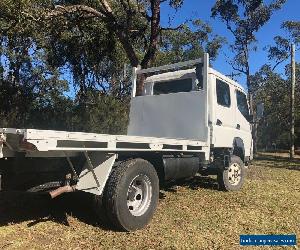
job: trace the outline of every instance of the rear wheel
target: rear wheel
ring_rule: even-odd
[[[219,172],[218,175],[218,181],[220,189],[226,191],[235,191],[240,190],[245,180],[246,174],[246,170],[244,164],[241,159],[237,156],[233,155],[232,157],[231,155],[231,160],[228,169],[224,169]]]
[[[123,162],[114,169],[106,185],[103,196],[103,204],[107,214],[112,223],[119,229],[125,231],[132,231],[143,228],[151,219],[156,209],[159,196],[159,180],[155,169],[149,162],[142,159],[134,159]]]

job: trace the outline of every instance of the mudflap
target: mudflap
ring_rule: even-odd
[[[99,152],[91,152],[89,153],[85,152],[86,161],[82,171],[79,176],[79,179],[76,188],[78,190],[90,193],[97,195],[101,195],[116,159],[118,154]]]

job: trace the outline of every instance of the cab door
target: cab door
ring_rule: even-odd
[[[236,107],[235,108],[236,103],[233,98],[234,96],[234,89],[232,85],[223,80],[216,77],[215,80],[215,88],[214,92],[215,98],[214,104],[213,139],[213,143],[215,147],[226,147],[231,148],[233,144],[233,141],[236,129],[236,117],[235,119],[236,111],[235,113]]]
[[[252,141],[251,128],[249,111],[247,99],[246,94],[241,91],[237,89],[235,91],[236,111],[235,110],[236,116],[236,129],[237,127],[236,133],[236,137],[237,137],[241,138],[244,144],[245,154],[245,156],[250,156],[251,146]]]

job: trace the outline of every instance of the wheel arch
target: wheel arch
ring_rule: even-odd
[[[165,178],[165,175],[162,158],[162,155],[160,154],[155,153],[151,152],[152,153],[148,153],[128,154],[120,154],[118,158],[114,167],[117,166],[121,162],[130,160],[135,159],[142,159],[148,162],[153,166],[156,171],[159,178],[160,183],[164,183],[163,182]]]

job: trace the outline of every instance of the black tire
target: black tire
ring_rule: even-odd
[[[123,162],[116,167],[114,169],[106,184],[106,186],[103,195],[103,205],[107,215],[114,226],[121,231],[134,231],[145,227],[151,219],[157,207],[159,196],[159,180],[155,169],[148,161],[141,159],[131,159]],[[139,197],[135,196],[136,192],[132,195],[129,190],[132,190],[133,181],[138,179],[137,178],[145,179],[145,185],[148,188],[146,193]],[[138,215],[133,215],[133,206],[129,206],[128,203],[132,200],[142,202],[140,206],[137,206],[137,212],[142,206],[143,210],[143,213]],[[145,186],[141,184],[144,183],[136,181],[141,188]],[[151,193],[150,196],[145,195]],[[147,199],[143,197],[149,197]]]
[[[229,164],[229,168],[220,170],[217,177],[220,190],[227,191],[237,191],[241,189],[244,183],[246,176],[246,170],[243,161],[238,156],[232,155],[231,160]],[[239,174],[238,172],[233,178],[232,175],[232,171],[234,171],[237,167],[237,165],[240,170]]]

